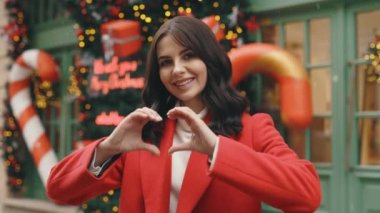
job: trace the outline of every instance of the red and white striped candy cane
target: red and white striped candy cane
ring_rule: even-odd
[[[249,73],[262,73],[270,76],[278,82],[280,95],[280,107],[281,117],[284,124],[290,127],[303,129],[310,125],[312,121],[312,113],[311,88],[307,73],[298,59],[283,49],[273,44],[259,43],[250,43],[233,50],[228,53],[232,66],[232,81],[233,85],[237,85]]]
[[[9,76],[9,94],[11,107],[14,115],[15,116],[20,127],[28,148],[32,155],[35,164],[45,187],[51,168],[58,162],[55,154],[51,147],[48,136],[46,134],[45,130],[32,102],[30,87],[32,70],[36,70],[38,76],[43,80],[54,81],[59,79],[59,74],[58,67],[53,58],[47,53],[43,51],[35,49],[24,51],[16,60],[16,61],[12,66]]]

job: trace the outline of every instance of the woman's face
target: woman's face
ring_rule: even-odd
[[[160,80],[169,92],[177,98],[181,103],[181,104],[189,107],[196,112],[200,112],[205,107],[201,98],[201,94],[206,85],[207,77],[207,68],[205,63],[189,49],[186,48],[177,43],[172,36],[168,35],[160,40],[157,45],[157,55],[158,59]]]

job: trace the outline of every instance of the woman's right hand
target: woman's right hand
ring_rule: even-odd
[[[155,122],[163,121],[161,117],[156,111],[146,107],[137,109],[124,118],[111,134],[111,135],[98,145],[97,152],[97,162],[101,162],[104,158],[106,159],[116,154],[137,150],[145,150],[157,155],[159,155],[160,152],[158,148],[152,144],[145,143],[142,139],[142,130],[145,124],[150,121]]]

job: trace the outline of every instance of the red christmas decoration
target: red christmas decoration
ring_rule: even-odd
[[[253,32],[257,30],[260,26],[255,17],[253,16],[252,15],[249,19],[244,22],[244,24],[248,32]]]
[[[19,39],[24,33],[25,35],[26,31],[27,30],[25,25],[20,25],[15,22],[17,21],[12,21],[5,25],[2,30],[2,34],[6,35],[8,40],[13,41],[11,40],[15,40],[18,36]]]
[[[212,15],[213,16],[208,16],[202,19],[202,21],[208,25],[215,35],[217,40],[220,41],[223,39],[225,34],[223,29],[220,26],[220,21],[216,19],[216,16]]]
[[[112,6],[111,6],[110,10],[109,10],[111,15],[115,17],[117,17],[120,12],[121,12],[121,8],[120,7]]]
[[[142,45],[142,41],[140,27],[140,23],[136,21],[124,20],[115,20],[117,21],[112,21],[105,23],[101,25],[102,42],[105,56],[106,60],[112,59],[112,56],[125,57],[135,53],[140,49]]]

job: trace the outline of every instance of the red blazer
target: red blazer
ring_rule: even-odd
[[[285,144],[283,139],[274,127],[272,119],[267,114],[257,114],[251,117],[246,113],[242,117],[243,129],[239,136],[234,139],[220,136],[219,145],[215,161],[214,167],[210,170],[207,156],[196,152],[192,152],[185,174],[178,202],[177,212],[261,212],[261,201],[287,212],[313,212],[320,204],[321,197],[319,177],[313,165],[308,161],[299,159],[295,153]],[[135,213],[140,212],[167,213],[169,209],[169,199],[171,184],[171,158],[168,154],[168,149],[172,144],[176,121],[168,119],[160,146],[161,155],[157,156],[145,151],[136,151],[122,154],[100,177],[93,176],[88,170],[95,148],[101,141],[96,142],[67,156],[52,169],[48,182],[47,189],[48,196],[59,204],[79,205],[94,196],[108,191],[115,188],[121,187],[120,203],[120,212],[128,212]]]

